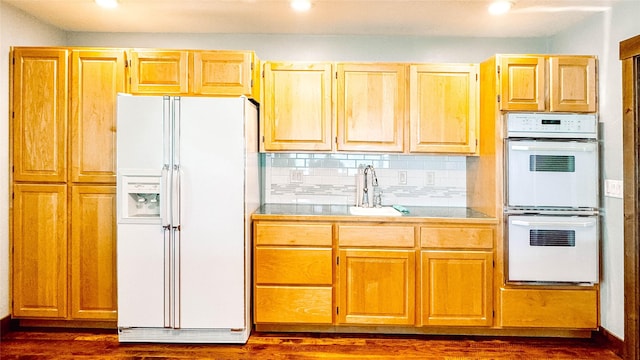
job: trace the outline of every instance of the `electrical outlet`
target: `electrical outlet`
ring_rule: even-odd
[[[407,172],[405,171],[399,171],[398,174],[398,184],[401,185],[406,185],[407,183]]]
[[[428,171],[426,172],[425,181],[425,185],[430,186],[436,185],[435,184],[435,172],[433,171]]]
[[[290,183],[302,183],[303,181],[303,170],[295,169],[290,171]]]
[[[623,196],[623,182],[620,180],[613,180],[605,179],[604,185],[605,189],[605,196],[617,198],[622,198]]]

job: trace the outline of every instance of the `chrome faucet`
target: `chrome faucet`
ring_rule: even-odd
[[[362,202],[362,207],[369,207],[368,180],[367,176],[369,172],[371,172],[372,180],[372,184],[374,191],[374,196],[378,196],[375,190],[378,185],[378,182],[375,170],[372,165],[367,165],[364,170],[364,184]],[[380,199],[374,199],[374,206],[379,206],[381,202]]]

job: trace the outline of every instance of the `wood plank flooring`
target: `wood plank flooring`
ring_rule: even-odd
[[[277,334],[253,333],[246,345],[176,344],[119,344],[115,331],[63,331],[21,330],[3,334],[0,344],[0,356],[1,360],[20,359],[226,359],[230,360],[243,359],[302,359],[377,359],[466,360],[505,359],[540,360],[560,359],[573,360],[591,359],[606,360],[620,360],[613,352],[591,339],[503,338],[427,336],[397,336],[318,334]]]

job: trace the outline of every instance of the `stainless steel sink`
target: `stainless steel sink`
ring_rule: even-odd
[[[356,207],[354,206],[349,208],[349,212],[351,215],[362,216],[400,216],[403,214],[392,207],[367,208],[361,207]]]

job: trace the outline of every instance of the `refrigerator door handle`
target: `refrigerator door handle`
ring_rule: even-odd
[[[181,100],[179,96],[174,97],[173,110],[173,137],[172,150],[173,154],[172,163],[175,167],[180,165],[180,145],[181,133],[180,129],[181,123]]]
[[[162,143],[163,149],[163,162],[164,166],[169,166],[171,159],[172,150],[171,146],[172,146],[171,136],[172,116],[170,96],[163,96],[163,121],[162,125],[163,133]]]
[[[161,189],[160,206],[160,210],[161,224],[164,229],[170,229],[171,225],[171,221],[170,217],[171,213],[171,201],[169,201],[171,198],[171,182],[169,169],[167,165],[162,168],[161,175]]]
[[[171,204],[171,217],[172,219],[171,224],[174,229],[180,230],[180,208],[181,190],[180,181],[181,173],[180,169],[178,165],[174,165],[174,168],[172,174]]]
[[[165,228],[163,232],[164,246],[164,321],[163,323],[165,328],[172,328],[172,313],[173,301],[171,280],[172,266],[171,262],[172,254],[172,238],[170,229]]]
[[[172,233],[174,241],[173,244],[173,259],[172,284],[173,304],[172,308],[173,314],[173,327],[177,329],[181,328],[181,301],[180,297],[181,291],[180,282],[181,272],[180,261],[181,257],[180,252],[180,227],[172,229]]]

